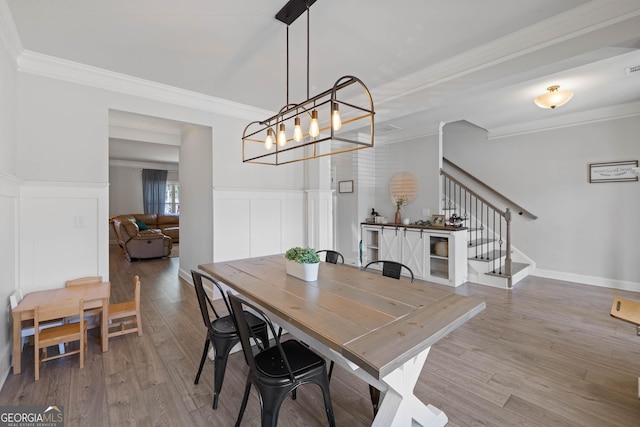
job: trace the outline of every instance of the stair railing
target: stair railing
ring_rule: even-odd
[[[443,207],[450,217],[454,214],[465,220],[464,225],[470,229],[469,247],[475,245],[475,253],[474,258],[481,260],[490,258],[492,265],[492,274],[507,278],[507,287],[512,289],[511,222],[511,212],[509,208],[502,210],[491,203],[445,171],[441,170],[443,189]],[[479,249],[486,243],[491,252],[484,252]],[[505,258],[504,265],[501,261],[503,255]]]

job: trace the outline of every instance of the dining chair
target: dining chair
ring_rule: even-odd
[[[131,333],[137,332],[138,336],[142,336],[142,326],[140,306],[140,300],[141,286],[139,276],[135,275],[133,280],[134,286],[134,299],[121,303],[109,304],[108,315],[109,329],[116,327],[119,329],[112,331],[110,330],[108,334],[109,338]],[[132,327],[127,327],[130,325],[135,325]]]
[[[320,250],[315,253],[319,254],[324,252],[325,254],[325,262],[336,264],[339,262],[340,264],[344,264],[344,258],[342,254],[340,252],[332,250]]]
[[[640,302],[635,301],[616,296],[614,296],[613,302],[610,314],[611,316],[633,324],[636,326],[636,332],[639,337],[640,335]]]
[[[231,314],[231,309],[225,293],[219,283],[212,278],[198,271],[192,270],[191,273],[203,321],[207,329],[207,333],[201,360],[194,384],[198,384],[199,379],[211,344],[215,350],[214,367],[214,384],[213,409],[217,408],[225,373],[228,357],[231,349],[241,341]],[[262,342],[263,346],[268,346],[269,341],[266,323],[251,313],[247,313],[247,320],[253,333]],[[217,288],[220,293],[229,314],[224,316],[219,314],[205,290],[203,284],[204,279],[213,285],[212,291]],[[214,318],[210,317],[212,311]]]
[[[31,320],[23,320],[21,326],[21,347],[24,348],[24,344],[27,337],[30,337],[34,335],[34,326],[32,318]],[[11,310],[13,311],[21,301],[23,299],[23,295],[20,290],[16,290],[9,296]],[[64,322],[60,320],[53,320],[55,321],[41,323],[40,327],[43,328],[57,326],[62,325]],[[60,343],[58,346],[60,355],[65,353],[65,348],[64,343]]]
[[[78,286],[83,285],[94,284],[98,284],[102,283],[102,276],[87,276],[78,278],[65,281],[65,287]],[[102,313],[102,308],[93,308],[85,311],[85,317],[96,317],[96,321],[91,323],[91,327],[98,327],[100,324],[100,317]],[[71,319],[71,321],[76,321],[76,319]]]
[[[636,334],[640,337],[640,302],[635,301],[623,298],[618,296],[614,296],[613,303],[611,308],[610,315],[615,318],[628,322],[636,326]],[[640,398],[640,377],[638,377],[638,398]]]
[[[411,269],[407,266],[398,262],[386,260],[377,260],[367,263],[363,269],[365,272],[370,265],[375,264],[382,263],[382,275],[388,277],[398,279],[400,280],[402,268],[405,268],[410,274],[412,284],[414,280],[414,275]],[[380,391],[371,385],[369,386],[370,395],[373,407],[374,416],[376,415],[379,407]]]
[[[87,349],[87,323],[84,319],[84,307],[83,300],[79,299],[69,299],[40,305],[35,307],[34,312],[34,364],[35,380],[39,380],[41,364],[45,361],[51,360],[76,354],[79,354],[80,362],[79,361],[80,368],[84,368],[84,354]],[[47,356],[47,347],[75,341],[79,341],[79,346],[77,351],[68,351],[62,354]],[[58,326],[41,329],[41,323],[55,319],[61,319],[74,316],[79,316],[79,322],[62,324]]]
[[[327,418],[330,426],[335,426],[325,359],[314,352],[297,340],[280,341],[270,320],[258,307],[235,295],[228,294],[234,320],[240,337],[245,359],[249,367],[245,390],[239,414],[235,426],[239,427],[248,401],[252,385],[256,386],[261,404],[261,426],[266,427],[276,427],[280,406],[288,394],[305,384],[317,384],[322,390]],[[256,337],[249,324],[245,307],[258,315],[268,326],[274,337],[275,344],[271,347],[259,346],[257,354],[253,352],[249,339]]]
[[[369,266],[373,264],[382,263],[382,272],[383,276],[400,279],[401,273],[402,268],[405,268],[409,273],[411,278],[411,282],[415,281],[414,280],[414,275],[411,269],[407,266],[401,263],[393,261],[385,260],[377,260],[367,263],[363,269],[365,272]]]

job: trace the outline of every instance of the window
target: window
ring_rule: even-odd
[[[167,182],[166,188],[165,207],[164,214],[179,214],[180,210],[179,195],[179,183],[175,182]]]

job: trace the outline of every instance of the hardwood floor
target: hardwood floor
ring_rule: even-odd
[[[640,401],[637,397],[637,384],[640,373],[640,337],[635,335],[635,326],[609,317],[613,295],[619,295],[640,301],[640,294],[531,277],[510,291],[469,284],[457,288],[457,292],[481,297],[487,304],[487,309],[432,347],[416,389],[416,396],[444,411],[449,417],[449,426],[640,426]],[[218,410],[212,410],[213,363],[207,360],[199,385],[193,384],[205,338],[205,333],[193,288],[177,276],[179,258],[126,263],[115,247],[111,252],[112,303],[133,299],[132,276],[139,274],[142,282],[143,337],[133,334],[110,339],[110,352],[100,353],[97,328],[93,330],[84,369],[78,369],[76,356],[44,363],[38,383],[33,380],[33,347],[25,347],[22,375],[8,377],[0,393],[0,405],[61,405],[65,407],[66,425],[108,425],[233,426],[239,408],[247,369],[241,352],[230,357]],[[337,426],[370,426],[372,415],[367,384],[337,367],[332,376],[331,390]],[[280,411],[280,426],[327,426],[319,387],[305,386],[299,391],[297,400],[286,399]],[[255,392],[250,398],[242,426],[260,426],[259,401]]]

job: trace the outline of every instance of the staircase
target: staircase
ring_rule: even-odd
[[[466,185],[447,171],[441,170],[443,188],[442,207],[446,217],[450,218],[454,214],[463,220],[462,225],[468,228],[468,281],[505,289],[509,289],[528,276],[532,261],[511,246],[511,212],[510,208],[500,209]],[[457,166],[445,159],[445,163],[469,179],[474,180],[495,196],[508,200],[503,196]],[[532,217],[536,217],[513,202],[509,202],[517,208],[518,214],[526,213]]]

